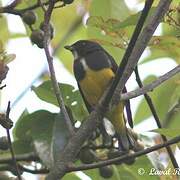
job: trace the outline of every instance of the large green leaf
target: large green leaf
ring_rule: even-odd
[[[43,162],[49,167],[52,165],[52,159],[50,148],[51,150],[52,131],[55,117],[56,115],[55,113],[51,113],[42,109],[31,114],[26,115],[18,120],[13,131],[15,131],[13,133],[17,140],[15,142],[14,146],[17,147],[17,152],[23,152],[28,148],[37,152],[37,153]],[[25,144],[27,148],[25,150],[24,148]],[[16,145],[18,142],[18,148]],[[29,143],[24,143],[27,142]]]
[[[179,75],[176,75],[175,77],[167,81],[155,89],[151,92],[149,94],[152,99],[153,103],[154,104],[159,117],[160,117],[161,120],[165,119],[165,117],[168,111],[171,107],[171,103],[172,104],[176,102],[172,102],[172,98],[176,91],[175,91],[178,86],[178,81]],[[135,115],[135,123],[138,123],[142,121],[151,116],[151,113],[145,99],[143,97],[143,99],[139,105]]]
[[[157,132],[158,133],[172,138],[180,135],[180,128],[178,129],[179,128],[175,129],[170,129],[162,128],[160,129],[155,129],[151,130],[153,132]]]
[[[13,131],[14,136],[16,140],[13,144],[17,153],[25,153],[29,152],[36,151],[36,152],[44,164],[48,167],[52,167],[56,155],[61,152],[62,148],[63,149],[67,142],[69,135],[68,129],[66,128],[66,124],[64,119],[63,118],[62,114],[58,114],[49,112],[44,110],[40,110],[30,114],[28,114],[21,117],[17,122]]]
[[[124,1],[114,0],[97,0],[99,1],[93,0],[90,9],[90,15],[93,16],[100,16],[105,18],[105,19],[109,18],[113,18],[121,20],[123,20],[128,17],[129,13],[129,10],[126,5]]]
[[[61,90],[64,101],[67,106],[71,109],[73,116],[75,120],[83,120],[87,115],[87,111],[84,104],[79,91],[78,90],[74,90],[74,87],[68,84],[66,84],[60,83],[59,86]],[[32,87],[32,88],[38,97],[43,100],[47,102],[55,105],[58,106],[57,100],[54,94],[54,92],[52,86],[51,81],[47,81],[37,87]]]
[[[34,152],[34,148],[32,140],[27,138],[28,139],[20,139],[13,141],[13,149],[16,154],[22,154]]]

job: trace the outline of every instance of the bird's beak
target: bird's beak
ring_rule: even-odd
[[[64,46],[65,49],[72,51],[74,50],[73,46],[69,45]]]

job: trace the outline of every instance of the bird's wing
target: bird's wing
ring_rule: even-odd
[[[127,117],[128,122],[131,128],[133,128],[133,122],[131,109],[130,104],[130,100],[126,100],[125,103],[125,105]],[[112,66],[111,70],[112,69],[115,74],[116,74],[116,72],[118,68],[118,66],[114,59],[110,54],[105,51],[107,56],[108,56],[109,61],[110,60]],[[123,92],[124,93],[128,92],[127,91],[126,87],[124,87]]]
[[[91,105],[89,104],[84,96],[80,86],[78,82],[78,87],[80,92],[85,104],[87,109],[90,114],[93,109]]]

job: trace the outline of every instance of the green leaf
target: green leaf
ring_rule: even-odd
[[[13,143],[13,147],[15,154],[23,154],[27,153],[34,152],[34,148],[32,142],[32,140],[28,139],[22,139],[24,140],[19,139],[17,141],[16,139]]]
[[[51,167],[52,163],[53,163],[50,148],[51,150],[52,133],[54,122],[55,117],[56,115],[55,113],[51,113],[42,109],[31,114],[26,115],[18,120],[15,126],[14,132],[14,136],[18,139],[20,143],[25,142],[29,142],[29,143],[28,147],[31,149],[35,150],[44,164],[46,164],[47,167]],[[24,147],[19,146],[20,150]]]
[[[120,21],[116,19],[110,19],[105,20],[100,16],[90,16],[87,21],[87,24],[88,26],[98,28],[105,33],[106,36],[109,36],[115,39],[113,41],[109,41],[104,39],[99,39],[95,40],[97,41],[102,45],[110,45],[115,47],[119,47],[120,48],[125,49],[127,44],[125,44],[125,38],[128,42],[128,36],[126,35],[126,31],[123,29],[118,29],[114,30],[114,27],[117,23],[118,25]]]
[[[5,46],[7,42],[8,42],[10,34],[8,27],[7,21],[5,16],[1,16],[3,17],[0,17],[0,22],[1,28],[0,29],[0,33],[1,37],[0,35],[0,40],[2,41]]]
[[[175,129],[168,129],[162,128],[160,129],[154,129],[150,131],[155,132],[157,132],[158,133],[172,138],[180,135],[180,128],[178,129],[179,128]]]
[[[52,129],[54,121],[55,115],[56,115],[55,113],[51,113],[47,111],[43,110],[39,110],[31,114],[29,114],[19,119],[15,125],[14,132],[13,132],[16,138],[21,139],[26,139],[27,141],[27,138],[30,139],[44,138],[51,139],[51,137],[48,137],[47,134],[52,134]]]
[[[113,18],[121,20],[125,19],[129,14],[129,10],[126,5],[124,1],[114,0],[100,0],[96,1],[92,1],[90,9],[90,15],[93,16],[100,16],[106,19],[109,18]],[[119,13],[120,11],[120,15]]]
[[[167,36],[163,35],[165,36],[153,36],[149,44],[149,45],[151,52],[150,56],[149,56],[142,61],[141,63],[145,63],[151,60],[157,60],[157,58],[168,57],[169,57],[175,60],[177,64],[180,64],[180,53],[179,49],[180,45],[180,41],[178,37],[174,36],[166,35]]]
[[[61,179],[64,180],[80,180],[82,179],[78,177],[75,173],[76,172],[71,172],[73,173],[68,173]]]
[[[68,84],[66,84],[60,83],[59,86],[61,90],[64,102],[65,102],[66,106],[67,106],[71,109],[73,116],[74,119],[77,120],[82,121],[87,115],[87,111],[81,96],[79,91],[78,90],[74,90],[74,87]],[[39,98],[47,102],[55,105],[58,106],[57,100],[54,94],[54,92],[52,86],[51,81],[47,81],[37,87],[32,87],[33,90]]]
[[[165,119],[165,117],[168,111],[171,107],[171,104],[176,102],[172,102],[172,98],[175,91],[178,86],[178,75],[176,75],[176,76],[165,82],[161,85],[155,89],[154,88],[153,92],[147,93],[149,94],[156,109],[158,115],[161,120]],[[139,105],[137,110],[135,114],[135,122],[136,124],[144,120],[152,115],[147,104],[145,99],[143,97],[143,99]]]
[[[15,139],[14,146],[16,150],[17,153],[23,153],[35,151],[46,166],[50,168],[53,166],[55,158],[60,151],[63,149],[67,142],[69,137],[69,132],[66,126],[66,124],[62,114],[58,114],[49,112],[44,110],[40,110],[30,114],[25,114],[25,112],[17,122],[13,131],[13,132]]]
[[[114,0],[100,0],[96,1],[92,1],[92,3],[89,11],[90,15],[91,18],[93,16],[98,17],[102,17],[104,21],[108,21],[108,19],[114,19],[117,21],[122,21],[129,16],[129,10],[126,5],[124,1]],[[107,36],[102,33],[102,30],[98,28],[90,26],[88,26],[87,30],[87,34],[89,39],[98,40],[98,42],[109,42],[115,44],[116,46],[112,47],[114,48],[107,46],[103,46],[114,58],[117,62],[118,64],[120,61],[124,53],[124,49],[119,49],[118,45],[119,46],[123,47],[123,37],[117,39],[117,37]],[[102,43],[102,45],[106,45],[104,44]],[[112,23],[110,22],[109,22],[110,24]]]
[[[142,12],[142,11],[137,12],[139,13],[133,14],[127,17],[124,21],[120,22],[114,26],[114,28],[115,30],[120,28],[124,28],[128,26],[135,26],[137,23],[140,16]],[[156,9],[156,7],[152,7],[154,8],[151,8],[150,13],[149,11],[148,17],[149,17],[153,14]],[[145,21],[148,22],[148,19]]]

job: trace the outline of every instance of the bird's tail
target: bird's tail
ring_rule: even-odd
[[[129,151],[130,149],[134,149],[134,148],[136,145],[137,138],[136,140],[135,138],[131,132],[131,130],[125,127],[123,130],[124,131],[118,132],[116,134],[116,138],[117,136],[119,150],[124,151]]]
[[[132,135],[129,130],[126,126],[126,122],[124,116],[123,109],[124,111],[124,103],[122,102],[120,102],[117,106],[113,108],[111,112],[108,113],[108,119],[110,120],[114,127],[116,133],[115,134],[116,138],[118,139],[119,149],[123,151],[127,151],[131,149],[133,149],[134,145],[136,141]]]

